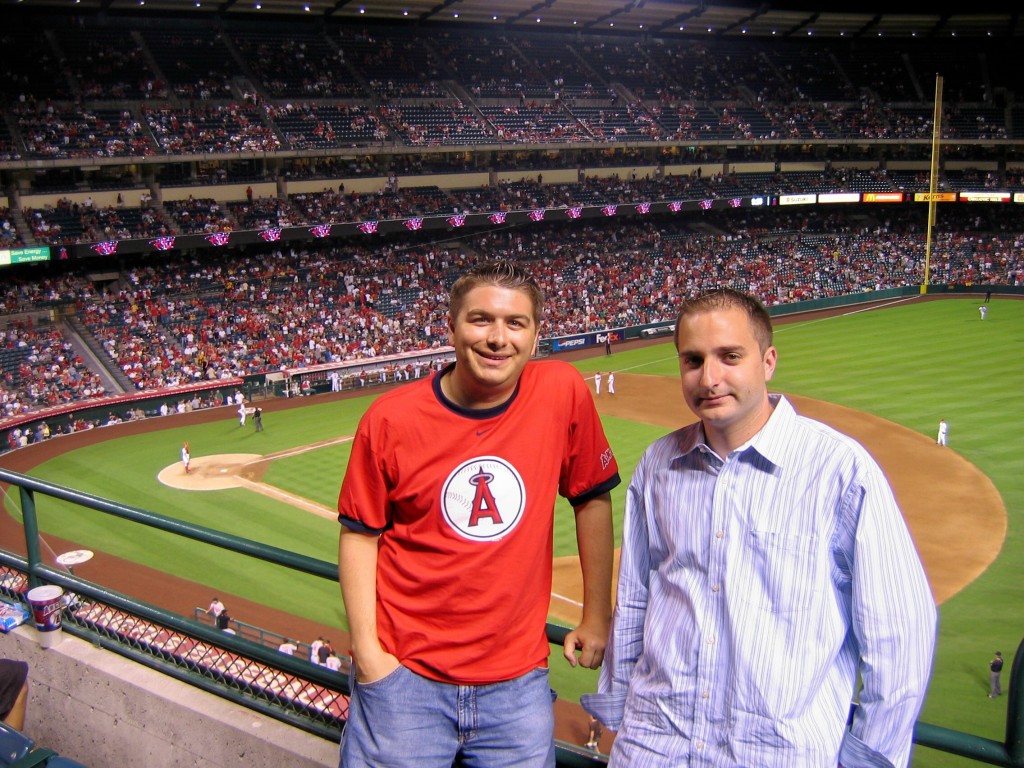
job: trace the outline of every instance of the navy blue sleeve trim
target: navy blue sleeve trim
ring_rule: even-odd
[[[617,471],[615,474],[599,485],[576,497],[568,499],[571,506],[576,507],[584,504],[594,498],[610,491],[621,483],[621,479]]]
[[[381,535],[386,529],[378,529],[367,526],[361,522],[352,518],[339,514],[338,521],[347,528],[355,532],[372,535]]]

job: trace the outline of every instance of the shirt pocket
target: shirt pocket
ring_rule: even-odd
[[[667,694],[639,691],[635,685],[631,685],[627,694],[623,722],[620,730],[628,730],[633,737],[645,740],[662,736],[675,730],[674,722],[680,719],[679,713],[687,711],[682,694]]]
[[[818,539],[817,535],[766,531],[750,531],[745,536],[737,582],[730,586],[738,590],[744,603],[758,610],[774,614],[788,614],[804,611],[811,607],[820,585],[816,583]]]

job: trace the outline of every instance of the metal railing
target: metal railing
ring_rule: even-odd
[[[259,635],[228,634],[199,619],[185,617],[108,589],[41,562],[35,494],[39,493],[126,520],[269,562],[281,567],[337,582],[337,565],[91,495],[0,468],[0,483],[18,487],[27,558],[0,549],[0,592],[24,601],[26,589],[45,584],[60,585],[69,596],[63,618],[63,630],[193,685],[336,742],[347,718],[348,677],[267,646]],[[916,744],[988,764],[1013,768],[1024,768],[1024,702],[1019,695],[1024,688],[1024,644],[1022,640],[1009,675],[1006,731],[1004,742],[918,721],[913,735]],[[557,765],[572,768],[605,764],[607,757],[574,745],[556,741]],[[547,633],[550,643],[561,646],[569,629],[548,623]]]

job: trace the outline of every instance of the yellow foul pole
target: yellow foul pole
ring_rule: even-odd
[[[924,276],[920,292],[926,295],[930,279],[930,264],[932,245],[932,235],[936,212],[939,162],[941,146],[941,128],[943,77],[937,74],[936,78],[933,123],[933,133],[931,147],[930,179],[928,201],[928,212]]]

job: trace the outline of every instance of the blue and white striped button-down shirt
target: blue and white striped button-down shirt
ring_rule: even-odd
[[[652,443],[637,467],[627,494],[615,619],[597,693],[583,697],[583,705],[617,733],[611,766],[639,768],[699,767],[816,768],[905,765],[909,759],[913,724],[921,706],[930,672],[936,627],[936,610],[921,562],[884,474],[867,452],[852,439],[795,412],[785,397],[772,395],[773,414],[760,433],[722,460],[707,444],[699,422]],[[845,729],[852,699],[860,702],[852,729]],[[856,693],[859,672],[864,688]]]

